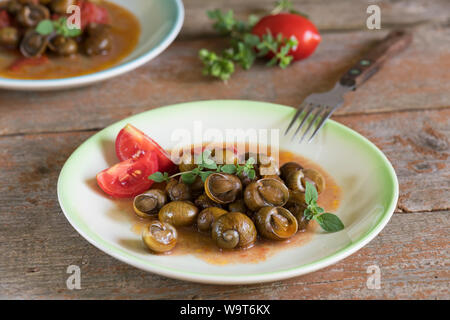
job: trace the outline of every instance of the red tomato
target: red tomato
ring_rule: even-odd
[[[154,182],[147,178],[152,174],[158,171],[158,160],[156,154],[152,153],[137,159],[129,159],[119,163],[110,168],[100,172],[97,176],[97,182],[101,189],[107,194],[117,198],[130,198],[138,195],[148,190]]]
[[[7,11],[5,10],[0,10],[0,28],[7,27],[9,27],[11,24],[11,19]]]
[[[28,66],[37,66],[45,64],[49,62],[49,60],[47,56],[40,56],[42,57],[29,58],[23,57],[19,58],[12,63],[8,68],[9,71],[11,71],[15,72],[20,71],[24,68]]]
[[[321,36],[313,23],[300,15],[287,13],[280,13],[282,14],[270,15],[262,18],[253,28],[252,33],[261,37],[270,31],[274,37],[281,33],[284,38],[296,37],[298,43],[297,47],[291,50],[289,54],[293,56],[294,60],[299,60],[304,59],[311,55],[314,52],[321,40]]]
[[[170,156],[158,143],[130,124],[127,124],[119,133],[116,139],[115,148],[116,146],[116,153],[120,161],[123,161],[132,158],[137,158],[152,153],[156,154],[159,164],[159,171],[163,172],[174,173],[177,169],[176,165],[171,161]]]
[[[101,7],[92,2],[84,0],[79,0],[78,5],[80,6],[81,16],[81,24],[82,30],[90,23],[109,24],[109,14],[106,8]]]

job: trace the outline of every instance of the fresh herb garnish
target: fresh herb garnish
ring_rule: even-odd
[[[57,20],[52,20],[46,19],[41,21],[37,26],[35,30],[40,34],[45,36],[53,33],[61,35],[65,37],[75,37],[79,36],[82,32],[80,29],[72,28],[74,29],[69,28],[67,24],[67,17],[63,17]]]
[[[288,55],[289,51],[297,46],[298,42],[295,38],[285,39],[283,37],[280,33],[274,38],[272,34],[269,32],[263,36],[262,41],[256,46],[259,51],[257,56],[264,56],[271,52],[274,56],[266,65],[272,66],[278,64],[283,69],[285,68],[292,62],[293,58],[292,56]]]
[[[235,68],[233,61],[229,59],[222,56],[218,56],[217,54],[206,49],[201,49],[199,52],[199,56],[202,61],[204,65],[203,72],[204,75],[210,75],[219,78],[224,81],[227,81],[234,72]]]
[[[256,175],[253,165],[256,161],[250,157],[244,165],[234,164],[217,165],[217,163],[211,157],[211,150],[206,150],[196,158],[197,167],[192,170],[178,173],[171,176],[166,172],[165,173],[157,172],[149,176],[149,179],[158,183],[162,182],[166,182],[175,177],[180,176],[183,182],[187,184],[193,184],[199,175],[203,181],[205,182],[209,175],[215,172],[221,172],[229,174],[235,174],[239,175],[243,173],[247,175],[252,180]]]
[[[256,173],[254,168],[255,160],[254,158],[250,157],[244,165],[234,164],[228,164],[221,166],[218,167],[217,172],[223,172],[229,174],[235,174],[239,176],[244,175],[248,177],[252,180],[256,177]]]
[[[276,6],[275,7],[272,11],[271,14],[278,14],[282,12],[288,12],[293,14],[297,14],[306,18],[308,18],[309,17],[305,14],[301,12],[294,9],[293,6],[292,2],[289,0],[280,0],[276,2]]]
[[[48,35],[54,32],[54,26],[53,21],[46,19],[48,20],[43,20],[38,24],[35,31],[42,35]]]
[[[274,56],[267,64],[269,66],[278,65],[282,68],[286,68],[291,63],[293,58],[287,54],[299,44],[295,38],[287,39],[280,34],[275,36],[271,34],[269,29],[267,34],[261,38],[251,33],[251,29],[257,23],[258,18],[253,15],[249,17],[248,21],[239,21],[235,19],[232,9],[225,13],[218,9],[212,11],[208,11],[208,15],[214,22],[213,26],[216,31],[222,35],[230,37],[230,47],[220,53],[216,53],[203,48],[199,52],[199,57],[204,66],[202,74],[212,76],[227,81],[235,71],[235,64],[239,65],[246,70],[250,69],[258,57],[263,57],[270,53]],[[285,3],[281,9],[281,11],[286,10]]]
[[[304,211],[304,216],[309,220],[316,220],[324,231],[329,232],[336,232],[344,229],[344,225],[337,215],[330,213],[324,213],[324,209],[317,205],[318,194],[316,188],[310,182],[306,181],[305,201],[308,206]]]

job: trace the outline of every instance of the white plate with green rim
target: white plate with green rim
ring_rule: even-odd
[[[138,19],[141,25],[141,33],[139,41],[135,49],[126,57],[116,65],[104,70],[80,76],[59,79],[43,80],[25,80],[0,77],[0,88],[14,90],[23,90],[44,91],[66,89],[84,86],[99,82],[125,73],[135,69],[152,60],[162,52],[173,42],[180,31],[184,20],[184,7],[181,0],[150,0],[140,1],[118,0],[108,0],[119,5],[133,13]]]
[[[171,135],[174,129],[184,129],[192,133],[195,122],[200,122],[204,129],[215,128],[220,130],[231,129],[278,129],[282,132],[295,112],[294,108],[268,103],[247,101],[221,100],[186,103],[157,109],[136,115],[118,122],[97,133],[81,145],[69,158],[61,171],[58,183],[58,198],[64,214],[75,229],[89,242],[106,253],[124,262],[144,270],[173,278],[204,283],[227,284],[243,284],[273,281],[301,275],[318,270],[342,260],[367,244],[385,227],[393,213],[398,199],[398,182],[393,167],[383,153],[372,143],[354,131],[334,121],[329,120],[312,143],[301,145],[280,134],[280,149],[294,152],[312,160],[330,173],[342,191],[340,207],[336,213],[344,223],[345,229],[336,233],[317,232],[310,241],[303,246],[288,248],[260,263],[216,265],[208,263],[192,255],[154,255],[149,253],[142,244],[139,235],[133,231],[129,214],[118,212],[116,203],[103,195],[100,189],[96,186],[95,177],[98,172],[112,165],[115,161],[114,141],[121,128],[130,123],[143,131],[167,149],[173,148],[175,142],[171,141]]]

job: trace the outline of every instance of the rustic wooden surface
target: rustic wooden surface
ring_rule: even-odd
[[[133,72],[94,86],[66,91],[43,93],[0,92],[0,298],[67,299],[83,298],[208,299],[215,298],[298,299],[331,298],[344,299],[389,298],[449,299],[450,270],[449,235],[450,186],[449,151],[450,123],[450,2],[446,0],[413,0],[377,1],[382,10],[382,31],[365,30],[367,0],[324,1],[295,1],[296,7],[309,14],[323,34],[323,42],[313,56],[282,71],[258,65],[249,72],[237,72],[228,85],[202,77],[196,55],[200,48],[220,48],[225,43],[210,30],[204,10],[214,8],[233,9],[242,16],[269,9],[273,0],[185,0],[186,23],[178,39],[163,55]],[[79,144],[100,129],[124,117],[164,105],[187,101],[227,98],[261,100],[296,106],[309,93],[330,88],[342,72],[393,27],[413,28],[415,39],[410,49],[387,63],[386,67],[359,90],[348,95],[344,107],[333,117],[366,136],[384,151],[395,167],[400,183],[400,197],[396,214],[379,236],[363,249],[335,265],[308,275],[278,282],[245,286],[225,286],[203,285],[174,280],[143,272],[113,259],[87,243],[69,224],[61,212],[56,197],[56,181],[63,163]],[[82,267],[82,290],[69,291],[66,287],[66,267],[72,263]],[[366,287],[366,268],[374,263],[381,268],[381,290],[371,290]]]

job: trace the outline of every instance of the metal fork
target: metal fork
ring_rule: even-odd
[[[304,132],[299,141],[300,144],[307,136],[311,129],[314,129],[312,135],[308,138],[308,143],[312,141],[319,131],[334,112],[337,109],[343,104],[344,100],[343,96],[346,92],[354,90],[367,80],[378,71],[386,60],[407,48],[412,40],[412,34],[403,30],[397,30],[391,32],[373,49],[363,58],[358,61],[355,65],[344,74],[332,90],[322,93],[315,93],[308,96],[299,107],[288,127],[285,132],[286,136],[299,118],[301,119],[300,123],[293,135],[292,140],[294,140],[300,131],[308,124]]]

